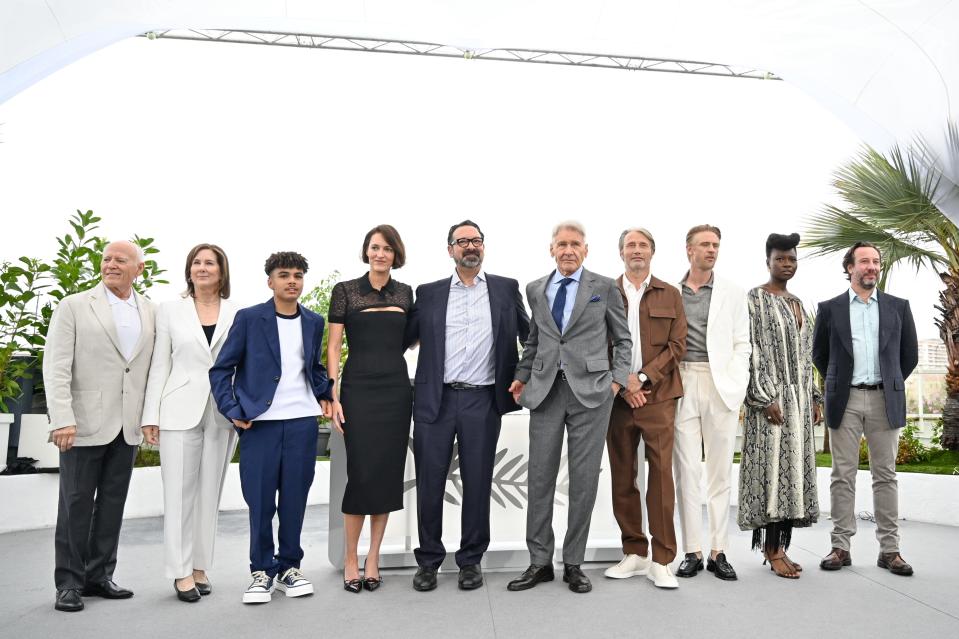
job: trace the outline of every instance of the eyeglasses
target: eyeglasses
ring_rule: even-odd
[[[478,248],[483,246],[484,242],[483,238],[479,237],[472,238],[461,238],[450,242],[450,247],[454,244],[461,248],[468,248],[472,243],[472,246]]]

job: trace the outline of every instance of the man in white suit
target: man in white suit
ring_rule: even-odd
[[[133,290],[132,284],[144,269],[143,251],[130,241],[110,242],[102,255],[100,284],[90,290],[65,297],[53,313],[46,344],[43,371],[51,430],[50,441],[60,449],[60,493],[55,539],[56,610],[71,612],[84,609],[81,595],[116,599],[129,598],[134,594],[112,582],[124,506],[141,433],[140,428],[144,394],[154,343],[154,306]]]
[[[713,268],[718,257],[721,235],[719,228],[705,224],[691,228],[687,235],[686,247],[690,268],[680,285],[687,322],[686,352],[680,368],[684,394],[678,403],[675,426],[674,475],[685,557],[676,573],[680,577],[693,577],[704,568],[700,538],[702,519],[702,451],[705,450],[707,502],[711,549],[705,568],[724,581],[736,580],[737,576],[724,552],[728,542],[728,532],[732,463],[739,412],[748,384],[751,349],[748,311],[744,289],[714,275]]]

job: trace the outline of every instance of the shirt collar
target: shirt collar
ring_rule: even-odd
[[[625,273],[622,278],[624,290],[627,292],[637,292],[641,289],[645,289],[649,287],[651,280],[651,271],[642,283],[639,288],[635,287]]]
[[[104,289],[106,292],[107,300],[111,306],[118,304],[124,304],[136,309],[137,307],[134,293],[132,292],[128,299],[124,300],[115,295],[109,288],[104,285]]]
[[[848,292],[850,304],[854,303],[858,299],[860,303],[864,303],[855,291],[850,287]],[[879,293],[878,288],[874,288],[871,293],[869,301],[874,302],[879,302]]]
[[[713,288],[715,275],[711,271],[710,277],[707,283],[703,284],[700,288]],[[689,271],[687,271],[680,282],[681,286],[685,286],[689,275]]]
[[[369,277],[369,273],[360,278],[359,287],[360,292],[365,295],[375,292],[380,292],[372,286]],[[391,293],[394,292],[395,286],[391,276],[387,283],[383,287],[382,291]]]
[[[550,284],[558,284],[562,280],[567,277],[568,277],[578,283],[580,281],[584,267],[581,265],[575,272],[568,276],[565,276],[558,271],[559,270],[554,271],[554,274],[550,281]]]
[[[459,286],[460,287],[466,288],[466,285],[462,281],[458,273],[454,269],[454,272],[451,277],[451,288]],[[479,281],[486,282],[486,276],[484,271],[480,270],[475,277],[474,280]]]

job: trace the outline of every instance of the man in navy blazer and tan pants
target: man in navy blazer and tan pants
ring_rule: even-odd
[[[865,436],[869,453],[877,537],[881,548],[877,565],[901,576],[913,575],[913,569],[900,555],[898,523],[898,490],[895,467],[898,450],[899,430],[906,424],[905,380],[919,363],[916,329],[908,301],[876,290],[882,266],[879,249],[869,242],[857,242],[844,255],[843,266],[850,283],[850,290],[820,304],[815,324],[813,362],[825,380],[825,419],[830,431],[832,466],[830,489],[833,529],[831,539],[832,551],[820,562],[821,569],[833,571],[851,565],[850,539],[856,530],[855,505],[855,483],[859,460],[860,439]]]
[[[525,342],[530,324],[516,280],[486,273],[481,270],[485,249],[484,236],[477,223],[466,220],[451,227],[447,237],[447,251],[456,264],[454,275],[416,288],[416,303],[408,325],[407,341],[420,343],[415,380],[414,411],[414,448],[417,490],[417,511],[419,547],[414,550],[419,567],[412,584],[417,591],[430,591],[437,586],[436,572],[447,554],[442,542],[442,510],[454,439],[457,443],[463,490],[461,543],[456,556],[459,588],[466,590],[478,589],[483,583],[480,562],[490,542],[490,499],[494,457],[503,414],[520,409],[508,391],[518,359],[518,339]]]

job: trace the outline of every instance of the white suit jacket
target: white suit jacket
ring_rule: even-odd
[[[73,425],[77,428],[75,446],[89,446],[109,444],[123,428],[125,442],[137,446],[142,438],[140,426],[144,395],[154,342],[154,304],[147,299],[134,292],[141,323],[141,334],[129,361],[121,354],[118,334],[103,283],[90,290],[65,297],[53,312],[44,351],[43,374],[51,430]]]
[[[738,411],[745,397],[749,378],[751,352],[750,325],[745,291],[737,285],[714,274],[713,285],[707,322],[707,350],[713,382],[728,409]]]
[[[210,396],[209,373],[234,319],[236,307],[227,299],[220,300],[220,311],[212,341],[208,345],[193,300],[190,296],[161,304],[157,312],[156,339],[152,364],[150,368],[142,420],[142,426],[157,425],[162,430],[187,430],[199,425]],[[216,410],[216,420],[226,428],[232,424]]]

